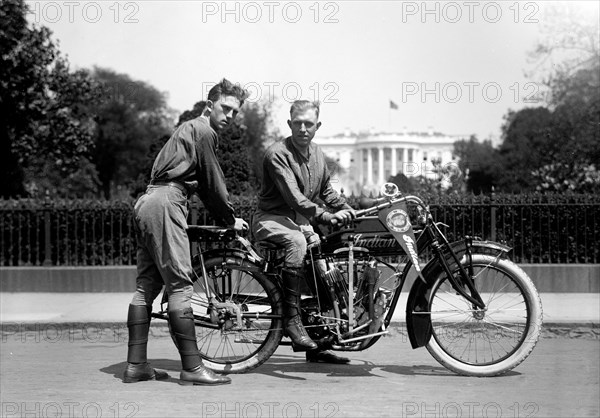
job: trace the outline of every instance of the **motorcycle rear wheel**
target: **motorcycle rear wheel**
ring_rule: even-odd
[[[432,335],[427,348],[434,358],[445,367],[458,374],[472,376],[493,376],[505,373],[517,366],[529,356],[538,341],[542,325],[542,307],[538,293],[531,280],[524,271],[511,261],[486,255],[475,254],[472,258],[474,284],[486,305],[485,311],[476,309],[453,289],[444,273],[440,273],[432,288],[429,306],[431,315]],[[463,257],[462,264],[466,268],[466,258]]]
[[[237,315],[229,307],[218,313],[209,306],[200,263],[196,261],[193,266],[198,278],[193,285],[192,306],[196,320],[196,337],[200,353],[206,366],[215,371],[223,373],[246,373],[267,361],[277,348],[283,335],[282,296],[280,288],[265,275],[258,271],[246,269],[241,259],[235,256],[205,258],[205,265],[211,292],[220,303],[226,302],[240,309],[242,314],[242,324],[238,323]]]

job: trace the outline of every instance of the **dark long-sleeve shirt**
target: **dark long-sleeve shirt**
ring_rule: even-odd
[[[268,148],[263,159],[263,179],[258,204],[260,210],[278,215],[289,216],[294,220],[294,211],[309,219],[318,218],[325,211],[315,201],[319,198],[329,207],[336,210],[344,208],[350,208],[342,197],[332,188],[324,154],[316,144],[311,143],[309,147],[309,155],[307,159],[299,153],[293,145],[290,137],[277,142]]]
[[[176,181],[188,185],[188,186],[197,182],[198,187],[197,191],[204,204],[214,217],[228,226],[235,222],[234,209],[230,202],[223,173],[216,156],[216,152],[218,145],[218,135],[210,126],[206,118],[198,117],[180,125],[160,151],[154,163],[151,175],[153,180],[170,181]]]

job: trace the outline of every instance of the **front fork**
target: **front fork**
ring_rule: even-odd
[[[458,257],[447,241],[441,246],[435,237],[432,242],[432,246],[444,270],[449,281],[454,289],[467,300],[472,303],[474,309],[485,309],[486,307],[479,293],[475,287],[473,279],[472,252],[471,253],[472,241],[472,237],[465,237],[465,241],[466,251],[465,255],[467,260],[467,270],[462,265]],[[457,268],[456,276],[452,271],[446,257],[446,253],[451,256],[451,262],[455,263]],[[444,255],[443,246],[448,250]],[[466,285],[467,290],[464,289]]]

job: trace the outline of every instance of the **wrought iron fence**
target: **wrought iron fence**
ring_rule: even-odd
[[[513,248],[513,258],[519,263],[600,263],[600,197],[592,195],[565,196],[561,195],[496,195],[492,196],[449,196],[428,199],[435,219],[447,225],[446,232],[450,241],[468,235],[505,243]],[[0,200],[0,266],[64,266],[135,265],[135,236],[131,217],[133,201],[60,200]],[[190,224],[212,224],[213,220],[197,200],[193,200],[190,214]],[[256,205],[255,198],[234,198],[239,217],[249,219]],[[354,205],[357,199],[351,196],[348,200]]]

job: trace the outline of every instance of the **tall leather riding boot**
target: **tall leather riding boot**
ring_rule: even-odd
[[[300,308],[300,292],[301,282],[304,278],[301,272],[301,268],[286,268],[282,270],[282,277],[284,296],[284,323],[285,331],[292,341],[294,351],[301,351],[314,350],[319,346],[309,337],[301,321]]]
[[[211,370],[206,368],[203,364],[198,350],[192,308],[188,308],[181,310],[173,310],[168,312],[171,331],[177,345],[181,357],[182,369],[180,376],[181,384],[210,385],[226,384],[231,382],[230,378],[216,374]]]
[[[129,333],[128,350],[127,361],[130,363],[138,364],[147,362],[147,346],[150,322],[150,316],[148,311],[151,310],[151,307],[134,305],[130,304],[128,312],[127,324]]]
[[[150,380],[159,380],[169,378],[168,374],[151,368],[147,362],[147,346],[150,322],[151,306],[141,306],[129,304],[127,324],[129,332],[128,351],[127,359],[128,364],[124,374],[123,382],[128,383]]]

